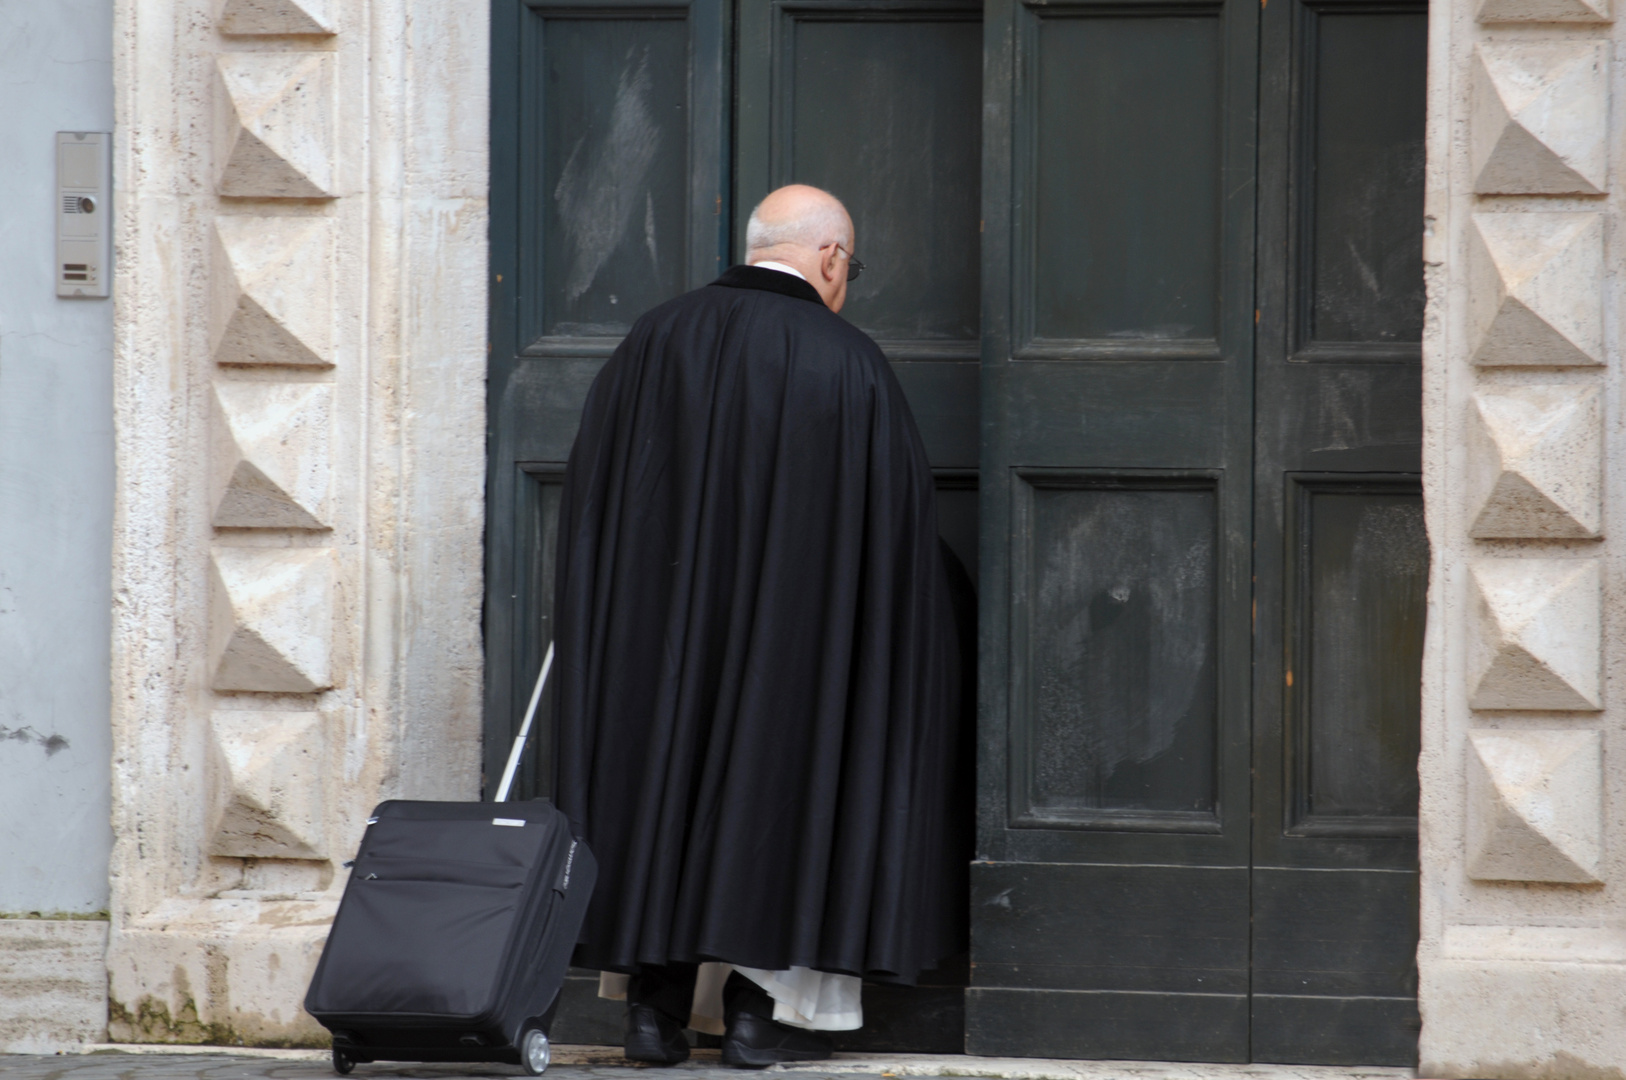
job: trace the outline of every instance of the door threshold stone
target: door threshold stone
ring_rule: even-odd
[[[1416,1074],[1410,1069],[1373,1066],[1328,1066],[995,1058],[956,1055],[839,1053],[828,1061],[778,1066],[764,1071],[810,1077],[944,1078],[989,1078],[993,1080],[1413,1080]],[[167,1080],[224,1076],[219,1067],[233,1062],[232,1080],[316,1080],[332,1076],[328,1050],[188,1045],[87,1043],[75,1053],[48,1055],[0,1055],[0,1080],[101,1080]],[[650,1067],[626,1064],[619,1047],[596,1045],[558,1045],[548,1075],[558,1080],[601,1078],[611,1070],[644,1071]],[[433,1080],[523,1075],[517,1067],[499,1065],[375,1063],[358,1066],[352,1077],[404,1077]],[[666,1071],[680,1073],[684,1080],[713,1080],[750,1075],[749,1071],[723,1067],[717,1050],[697,1049],[689,1061]],[[114,1065],[107,1058],[124,1058]]]

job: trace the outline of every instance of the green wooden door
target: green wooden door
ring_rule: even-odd
[[[1104,5],[990,0],[987,6],[982,508],[983,726],[967,1045],[974,1053],[1235,1061],[1409,1063],[1415,1055],[1416,757],[1425,548],[1419,497],[1422,135],[1425,25],[1420,4],[1134,0]]]
[[[971,898],[974,947],[914,990],[867,989],[865,1031],[842,1037],[846,1047],[1050,1056],[1403,1063],[1415,1052],[1415,836],[1417,697],[1426,557],[1418,483],[1424,9],[1414,0],[1116,0],[1108,5],[979,0],[779,0],[660,2],[493,0],[492,372],[489,377],[487,776],[495,779],[547,643],[557,490],[587,385],[634,316],[738,259],[748,210],[772,186],[795,179],[831,188],[853,209],[865,272],[843,313],[881,342],[910,398],[937,474],[944,536],[979,577],[982,609],[978,854]],[[573,974],[556,1034],[567,1041],[619,1042],[619,1007],[596,1001],[590,974]],[[539,738],[528,757],[519,792],[544,794],[550,746]]]

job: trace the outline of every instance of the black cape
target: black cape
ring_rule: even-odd
[[[960,642],[937,529],[932,475],[913,419],[890,367],[873,340],[828,310],[808,283],[775,271],[736,266],[714,283],[655,308],[636,323],[592,385],[566,473],[560,514],[555,607],[555,800],[599,859],[600,875],[575,962],[625,973],[644,965],[711,959],[778,971],[797,966],[903,983],[965,946],[968,787],[961,742]]]

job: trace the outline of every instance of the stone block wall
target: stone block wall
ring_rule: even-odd
[[[1429,315],[1425,338],[1425,502],[1434,557],[1425,670],[1422,793],[1421,1075],[1457,1077],[1622,1077],[1626,1072],[1626,707],[1618,678],[1626,672],[1624,501],[1610,498],[1610,477],[1626,469],[1626,435],[1620,413],[1621,224],[1622,72],[1610,0],[1457,0],[1432,6],[1427,241]]]
[[[300,1005],[369,807],[385,797],[473,798],[479,793],[486,259],[487,19],[484,5],[418,0],[118,0],[116,11],[118,250],[114,404],[118,465],[113,574],[114,845],[108,1027],[114,1040],[304,1045],[324,1039]]]

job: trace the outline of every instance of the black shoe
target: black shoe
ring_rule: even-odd
[[[772,1020],[773,1002],[766,992],[737,972],[733,972],[724,987],[726,1029],[721,1046],[721,1062],[732,1067],[759,1069],[784,1062],[824,1060],[831,1056],[833,1048],[829,1037],[820,1033],[790,1026]]]
[[[624,1032],[625,1057],[631,1061],[662,1065],[674,1065],[690,1057],[690,1048],[681,1025],[651,1006],[643,1004],[629,1004],[625,1015]]]
[[[721,1060],[726,1066],[759,1069],[778,1063],[823,1060],[831,1057],[833,1048],[830,1038],[818,1032],[797,1028],[742,1012],[730,1018],[722,1041]]]

